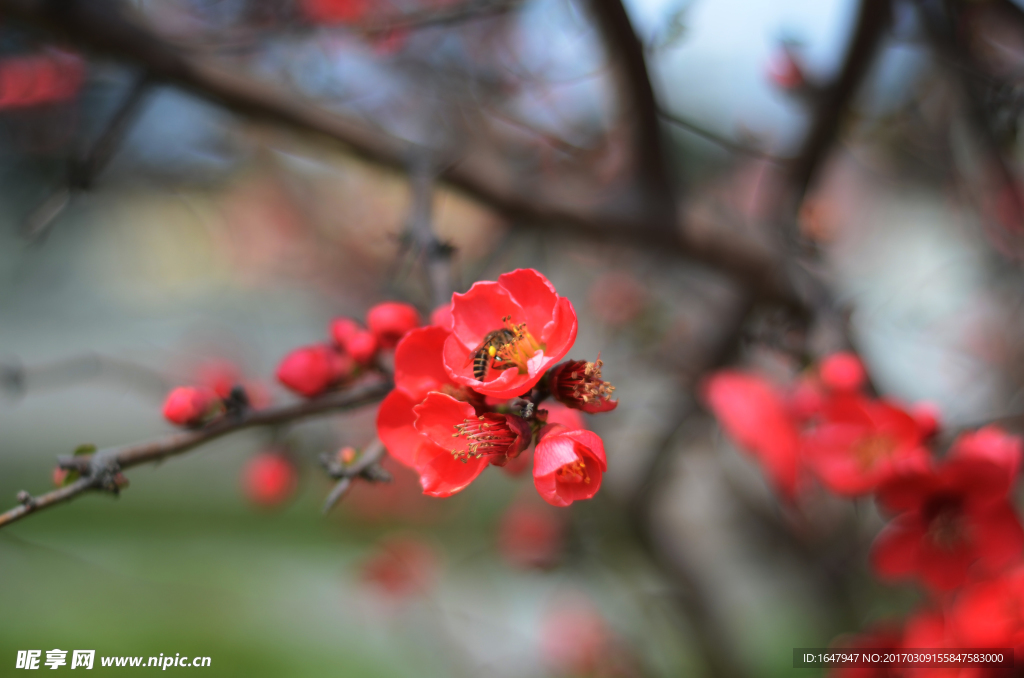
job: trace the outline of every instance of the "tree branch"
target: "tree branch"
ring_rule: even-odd
[[[100,451],[90,455],[60,458],[60,466],[65,469],[78,471],[82,477],[65,487],[34,497],[25,493],[20,495],[21,505],[0,515],[0,529],[28,515],[71,499],[89,490],[101,489],[110,482],[111,477],[122,470],[179,455],[224,436],[250,428],[286,424],[310,417],[364,406],[382,399],[392,388],[390,381],[381,380],[372,383],[359,385],[348,391],[338,392],[290,405],[251,411],[238,417],[223,417],[198,430],[176,433],[157,440]]]

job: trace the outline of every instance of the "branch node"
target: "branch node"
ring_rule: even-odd
[[[16,494],[16,500],[22,505],[31,508],[35,506],[35,500],[29,492],[22,490]]]

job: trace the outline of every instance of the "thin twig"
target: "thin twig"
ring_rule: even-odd
[[[689,120],[660,108],[658,115],[664,120],[736,154],[745,155],[765,160],[777,164],[784,164],[792,161],[792,158],[777,156],[757,148],[751,147],[711,131]]]
[[[370,476],[370,479],[375,479],[369,472],[383,459],[386,449],[378,437],[365,449],[363,453],[351,466],[339,469],[331,475],[338,477],[338,481],[325,500],[322,509],[322,514],[327,514],[347,492],[356,478]],[[333,470],[329,468],[329,473]]]
[[[280,425],[323,414],[360,407],[378,401],[390,391],[391,385],[386,379],[358,386],[348,391],[333,393],[298,403],[267,409],[251,411],[236,418],[225,417],[197,430],[177,433],[152,441],[104,450],[88,455],[60,458],[60,466],[65,469],[78,471],[83,476],[69,485],[35,497],[27,496],[21,505],[0,515],[0,529],[30,514],[73,498],[89,490],[96,489],[109,479],[109,475],[135,466],[155,462],[181,454],[229,434],[256,427]]]

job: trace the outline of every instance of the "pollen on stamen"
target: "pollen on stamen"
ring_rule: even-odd
[[[472,458],[506,456],[513,451],[519,436],[512,430],[504,416],[493,413],[488,413],[474,418],[467,419],[461,423],[454,425],[455,431],[452,437],[466,437],[469,442],[467,450],[451,450],[454,457],[465,462]]]

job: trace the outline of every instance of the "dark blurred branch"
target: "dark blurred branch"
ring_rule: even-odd
[[[633,149],[638,167],[637,177],[655,229],[673,232],[677,222],[673,182],[669,172],[658,114],[659,110],[646,62],[643,45],[634,31],[626,9],[620,0],[591,0],[590,8],[614,63],[619,66],[619,75],[622,85],[620,89],[626,95],[624,103],[630,107],[630,120],[633,136]]]
[[[509,12],[523,4],[523,0],[469,0],[469,1],[444,7],[410,11],[398,15],[386,16],[354,25],[355,30],[371,35],[401,31],[407,31],[428,28],[450,26],[485,18]]]
[[[111,0],[65,0],[58,4],[35,0],[0,0],[0,13],[29,22],[82,48],[141,67],[156,81],[174,85],[242,115],[328,138],[343,145],[362,160],[403,171],[415,150],[402,141],[247,78],[225,72],[200,59],[191,58],[153,33],[125,19],[120,6]],[[587,211],[538,203],[533,196],[523,196],[473,170],[456,165],[442,171],[439,178],[524,227],[572,233],[586,237],[619,241],[688,257],[719,269],[760,299],[774,301],[801,311],[806,307],[775,258],[728,235],[681,232],[674,217],[671,222],[652,221],[650,212],[606,204]],[[622,41],[617,51],[628,57],[635,97],[639,97],[636,121],[638,140],[650,187],[662,196],[654,203],[655,210],[668,210],[669,180],[664,170],[656,108],[639,45],[628,23],[611,26],[612,18],[625,16],[620,5],[602,0],[595,5],[608,32]]]
[[[627,509],[630,521],[644,549],[669,581],[678,586],[672,597],[692,624],[711,675],[726,678],[740,678],[749,672],[738,660],[731,639],[718,610],[685,553],[685,546],[680,547],[660,536],[655,509],[662,484],[673,476],[670,467],[677,449],[680,435],[699,406],[698,398],[687,391],[694,389],[700,376],[730,361],[740,347],[747,318],[753,306],[751,298],[741,298],[729,315],[716,343],[690,374],[683,376],[690,389],[679,389],[675,410],[668,418],[669,423],[646,462],[643,474],[627,499]]]
[[[26,236],[33,239],[42,237],[77,192],[89,190],[98,176],[106,166],[129,130],[151,85],[147,77],[143,76],[135,80],[124,99],[94,144],[79,158],[72,161],[66,185],[54,192],[28,219],[24,228]]]
[[[938,7],[921,4],[920,12],[932,46],[941,63],[947,65],[947,71],[959,91],[967,122],[980,144],[985,161],[984,189],[1004,199],[999,201],[999,207],[1005,209],[1007,219],[1014,228],[1024,229],[1024,196],[1014,167],[992,124],[992,117],[986,109],[986,86],[993,84],[992,79],[984,74],[984,70],[973,58],[965,40],[965,27],[961,26],[960,8],[951,2],[944,2]],[[1021,9],[1015,8],[1014,16],[1021,18]]]
[[[799,205],[827,156],[834,143],[852,103],[881,46],[882,39],[891,19],[890,0],[861,0],[854,33],[841,69],[835,80],[823,89],[815,107],[811,124],[801,148],[791,166],[791,178],[793,190],[793,203],[786,208]]]
[[[434,187],[437,170],[429,152],[425,150],[415,158],[410,170],[411,196],[411,206],[408,227],[409,236],[413,242],[417,259],[422,260],[430,285],[432,305],[436,307],[449,302],[454,291],[452,268],[454,249],[450,244],[441,241],[437,236],[433,227],[433,215]]]
[[[156,462],[181,454],[235,432],[257,427],[282,425],[315,416],[356,408],[373,403],[383,398],[392,389],[389,381],[381,380],[344,391],[289,405],[246,412],[236,417],[225,416],[198,430],[175,433],[157,440],[105,450],[89,455],[60,458],[60,464],[63,469],[76,471],[83,476],[65,487],[34,497],[24,493],[19,494],[20,505],[0,515],[0,529],[30,514],[68,500],[87,491],[111,488],[113,478],[123,470],[139,465]]]

